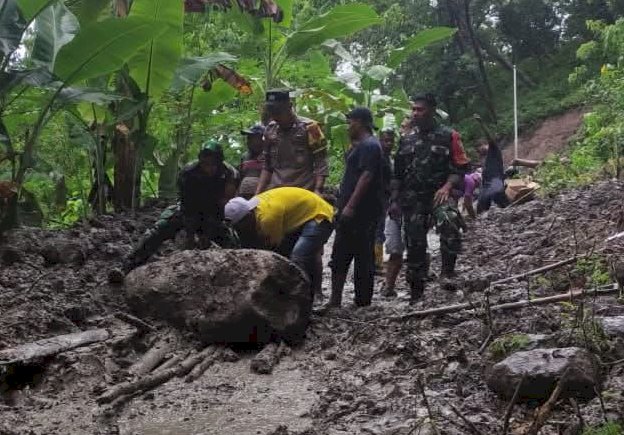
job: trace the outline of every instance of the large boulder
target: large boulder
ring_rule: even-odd
[[[601,317],[596,319],[603,329],[606,335],[613,337],[617,337],[624,338],[624,316],[614,316],[612,317]]]
[[[519,393],[519,400],[544,400],[549,397],[564,373],[566,373],[566,380],[562,393],[562,397],[573,397],[583,400],[589,400],[595,396],[595,388],[599,388],[601,383],[599,365],[596,359],[592,354],[581,348],[559,348],[557,349],[537,349],[515,353],[492,367],[487,376],[487,384],[494,391],[506,399],[510,399],[523,375],[527,374]]]
[[[280,337],[293,344],[301,340],[309,323],[313,298],[309,284],[302,270],[283,257],[271,252],[254,250],[216,250],[182,251],[134,270],[126,277],[125,284],[126,297],[131,308],[140,316],[165,321],[178,328],[191,331],[205,343],[221,342],[234,343],[264,343]]]

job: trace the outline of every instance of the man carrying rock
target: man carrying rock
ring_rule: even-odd
[[[226,246],[232,243],[232,234],[223,223],[224,204],[235,195],[238,185],[238,172],[232,166],[225,162],[222,147],[217,141],[209,140],[202,145],[198,155],[198,161],[189,165],[183,169],[178,178],[179,198],[178,203],[165,209],[154,226],[147,231],[137,246],[123,261],[122,270],[114,269],[109,272],[110,282],[121,282],[129,271],[145,263],[157,250],[164,241],[174,238],[180,230],[185,229],[185,249],[192,249],[198,246],[203,249],[209,248],[212,242]]]
[[[295,187],[283,187],[269,190],[253,197],[249,200],[239,197],[231,199],[225,206],[225,217],[235,228],[244,247],[271,249],[288,258],[304,270],[310,280],[312,289],[320,287],[322,275],[316,266],[316,259],[333,231],[334,210],[332,206],[314,193],[304,189]]]
[[[264,165],[264,142],[263,138],[265,127],[261,124],[257,124],[248,129],[240,132],[246,139],[247,151],[241,161],[239,169],[241,180],[239,191],[239,195],[247,199],[249,199],[255,195]]]
[[[454,273],[456,260],[461,248],[461,237],[460,228],[464,225],[461,216],[451,198],[451,189],[459,186],[469,166],[469,161],[464,151],[459,133],[439,123],[434,117],[437,104],[434,96],[430,94],[416,96],[412,101],[412,117],[409,127],[401,136],[395,159],[394,175],[389,213],[395,219],[402,217],[407,251],[407,279],[411,290],[410,304],[415,303],[424,293],[424,282],[427,277],[427,232],[433,222],[440,235],[442,262],[442,277],[451,277]]]
[[[382,152],[381,145],[373,133],[373,117],[369,108],[359,107],[354,109],[347,115],[348,129],[351,140],[351,147],[346,156],[345,172],[341,182],[338,197],[338,219],[331,263],[332,271],[332,291],[328,308],[336,308],[341,306],[343,290],[350,264],[354,261],[355,304],[359,307],[371,305],[374,281],[374,254],[375,230],[383,209],[383,193]]]

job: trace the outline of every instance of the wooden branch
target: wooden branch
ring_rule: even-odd
[[[572,291],[562,294],[530,300],[525,300],[491,306],[491,312],[517,309],[532,306],[543,305],[589,296],[604,296],[620,292],[616,284],[611,285],[594,291],[584,289],[576,291]],[[461,304],[441,307],[408,313],[404,315],[385,318],[385,319],[395,321],[402,321],[410,319],[418,319],[431,316],[456,313],[475,307],[470,303]]]
[[[138,361],[129,368],[128,372],[135,375],[140,376],[144,375],[150,372],[161,363],[172,349],[171,344],[167,341],[164,340],[159,342],[145,353],[139,361]]]
[[[416,380],[417,386],[423,398],[423,402],[428,412],[429,419],[433,430],[434,434],[439,435],[439,434],[432,410],[429,403],[426,395],[425,388],[423,382],[423,378],[422,374],[419,374]]]
[[[129,398],[135,395],[154,388],[177,376],[179,377],[184,376],[190,372],[197,364],[204,360],[208,353],[212,352],[212,348],[208,347],[201,352],[192,354],[183,361],[175,366],[165,370],[158,370],[137,380],[130,382],[121,383],[108,390],[98,397],[96,401],[101,404],[109,403],[121,396],[125,396]]]
[[[278,364],[280,356],[278,353],[279,346],[275,343],[269,343],[253,358],[250,364],[251,371],[260,374],[271,374],[275,366]]]
[[[503,429],[501,434],[506,435],[508,431],[510,419],[516,402],[518,398],[521,387],[525,380],[527,375],[525,373],[518,383],[515,390],[510,402],[507,407],[505,412]]]
[[[96,329],[76,333],[61,335],[40,340],[0,351],[0,366],[18,363],[24,364],[36,360],[48,357],[76,348],[90,344],[105,341],[110,337],[110,333],[104,329]]]
[[[476,435],[483,435],[483,432],[478,429],[473,422],[468,419],[467,417],[462,414],[460,410],[451,404],[447,403],[451,409],[463,422],[467,424],[470,430],[470,432]]]
[[[206,355],[204,359],[198,364],[192,370],[185,378],[186,383],[192,382],[199,378],[203,373],[219,359],[220,353],[218,349],[214,346],[209,346],[206,350]]]
[[[566,259],[553,264],[548,265],[519,274],[492,282],[491,285],[498,285],[510,282],[527,277],[539,274],[546,272],[574,263],[578,260],[586,256],[587,255],[580,255],[582,256],[577,256]]]
[[[537,435],[542,426],[543,426],[552,413],[557,402],[567,382],[568,373],[567,369],[563,374],[556,387],[546,402],[538,410],[535,419],[525,435]]]
[[[185,358],[188,354],[188,352],[186,352],[179,355],[175,355],[156,368],[156,371],[159,371],[168,369],[176,365]]]
[[[131,325],[136,327],[139,331],[144,332],[152,332],[156,331],[156,328],[148,323],[134,316],[127,313],[121,311],[117,311],[114,316],[123,321]]]

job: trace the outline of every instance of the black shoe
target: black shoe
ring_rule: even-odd
[[[108,273],[108,282],[112,284],[121,284],[124,282],[125,276],[126,275],[122,270],[121,268],[112,268]]]
[[[412,305],[419,301],[422,297],[424,293],[424,282],[421,280],[416,280],[410,284],[410,299],[409,304]]]

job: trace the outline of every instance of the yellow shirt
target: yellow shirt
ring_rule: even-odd
[[[334,211],[332,206],[315,193],[296,187],[282,187],[269,190],[257,195],[259,202],[255,212],[257,228],[262,238],[271,246],[278,246],[285,236],[297,230],[305,223],[311,220],[319,222],[323,220],[333,221]]]

